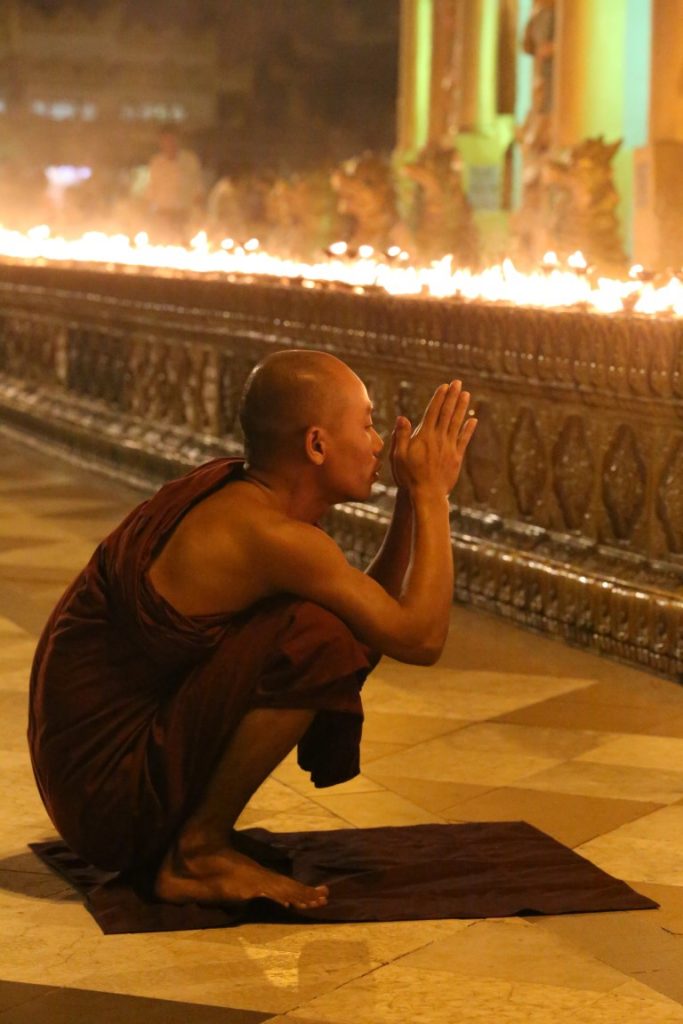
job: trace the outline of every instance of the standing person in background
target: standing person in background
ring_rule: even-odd
[[[180,243],[187,242],[187,235],[193,211],[202,205],[204,197],[204,185],[200,161],[196,154],[189,149],[181,148],[177,134],[173,128],[166,127],[161,130],[159,138],[159,150],[151,159],[148,166],[149,178],[145,193],[145,197],[152,217],[152,230],[156,241]]]

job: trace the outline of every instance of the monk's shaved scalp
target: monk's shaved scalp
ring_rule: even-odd
[[[335,356],[324,352],[295,349],[272,354],[255,367],[247,380],[240,403],[239,418],[244,436],[246,457],[251,466],[265,466],[274,459],[292,454],[311,426],[320,426],[331,430],[343,411],[349,383],[359,381],[352,370]]]

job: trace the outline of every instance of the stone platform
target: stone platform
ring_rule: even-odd
[[[378,429],[388,432],[398,411],[415,419],[438,382],[460,375],[472,393],[480,424],[457,492],[453,515],[453,543],[458,565],[456,599],[676,679],[683,678],[683,326],[680,320],[571,311],[550,311],[462,301],[406,298],[296,282],[145,275],[137,271],[3,264],[0,269],[0,420],[79,456],[115,468],[122,476],[158,480],[215,455],[240,450],[236,403],[252,364],[272,350],[293,346],[323,348],[344,358],[366,382],[375,404]],[[391,505],[391,481],[386,477],[372,504],[338,506],[327,524],[352,558],[361,564],[375,549]]]

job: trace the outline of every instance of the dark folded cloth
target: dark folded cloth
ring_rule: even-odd
[[[274,834],[259,828],[235,833],[236,846],[259,862],[308,884],[327,884],[331,890],[327,906],[304,912],[289,911],[263,899],[235,906],[170,905],[154,900],[151,875],[106,873],[82,863],[61,840],[30,844],[35,853],[84,895],[86,905],[105,933],[181,930],[231,926],[246,922],[295,921],[341,922],[493,917],[645,909],[659,906],[544,833],[523,821],[446,825],[425,825]]]

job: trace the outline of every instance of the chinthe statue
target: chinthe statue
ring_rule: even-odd
[[[614,183],[612,161],[621,144],[621,139],[609,145],[600,137],[585,140],[574,146],[561,159],[548,159],[543,167],[542,176],[543,187],[547,194],[548,234],[553,247],[561,254],[566,255],[578,249],[582,251],[589,261],[605,271],[623,271],[626,261],[626,256],[622,245],[616,209],[620,198]]]
[[[393,245],[404,246],[407,239],[405,231],[399,222],[393,177],[388,161],[369,151],[346,161],[332,173],[331,184],[337,195],[337,207],[339,214],[347,221],[346,240],[353,246],[368,244],[379,250],[384,250]]]
[[[421,151],[416,160],[403,166],[402,173],[417,184],[413,221],[415,241],[418,254],[423,258],[436,259],[448,253],[453,255],[458,265],[472,267],[477,265],[480,257],[478,232],[474,220],[471,207],[462,187],[460,154],[453,148],[430,144]]]

